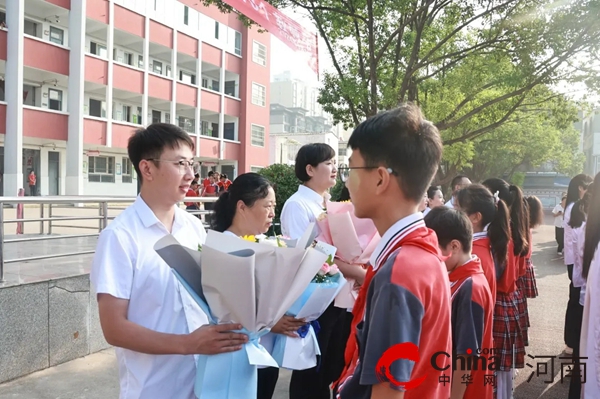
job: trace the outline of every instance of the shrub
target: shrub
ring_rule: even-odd
[[[274,164],[260,170],[260,174],[269,180],[274,186],[277,204],[276,206],[274,222],[275,228],[275,234],[281,234],[279,223],[280,223],[280,217],[283,206],[287,199],[293,195],[297,190],[300,183],[295,174],[293,166],[282,164]],[[267,233],[271,234],[272,232]]]

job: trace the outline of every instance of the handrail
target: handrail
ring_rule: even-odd
[[[5,244],[13,244],[32,241],[38,242],[47,240],[68,239],[99,236],[100,232],[116,217],[107,215],[109,210],[123,211],[138,198],[133,196],[58,196],[28,197],[9,197],[0,196],[0,283],[4,282],[4,264],[82,255],[93,254],[96,250],[83,250],[64,253],[40,255],[13,259],[5,259]],[[5,224],[10,223],[23,223],[40,222],[40,235],[36,237],[25,237],[5,239]],[[98,220],[98,233],[52,235],[52,227],[78,228],[85,229],[95,229],[95,227],[85,226],[69,226],[56,224],[62,221],[83,221],[86,220]],[[8,204],[13,205],[21,204],[26,205],[39,205],[40,209],[39,218],[5,219],[4,210]],[[53,209],[89,208],[83,204],[97,204],[98,216],[65,216],[53,215]],[[219,197],[185,197],[177,206],[181,207],[185,202],[202,203],[215,202]],[[189,214],[196,215],[210,214],[211,210],[188,210]],[[44,209],[47,205],[48,213],[44,215]],[[48,229],[45,233],[45,223],[49,224]],[[114,204],[123,204],[123,206],[115,207]],[[110,208],[108,204],[113,204]]]

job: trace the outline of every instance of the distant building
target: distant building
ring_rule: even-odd
[[[580,150],[584,153],[586,160],[584,168],[584,172],[593,176],[600,172],[600,108],[596,108],[595,110],[585,113],[580,110],[580,120],[575,123],[575,127],[581,134],[581,141]]]

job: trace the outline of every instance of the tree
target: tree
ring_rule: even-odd
[[[383,109],[408,101],[416,102],[422,107],[427,118],[434,122],[442,134],[445,146],[445,165],[437,177],[443,185],[461,168],[469,165],[475,153],[474,143],[507,123],[515,123],[522,111],[552,100],[558,94],[549,89],[545,98],[536,93],[537,88],[550,87],[558,82],[584,82],[590,87],[598,87],[600,75],[597,56],[600,45],[600,0],[318,0],[269,0],[276,7],[290,6],[307,13],[316,27],[333,62],[334,71],[325,73],[319,99],[325,111],[332,114],[335,122],[353,125]],[[221,0],[205,0],[205,3],[222,4]]]

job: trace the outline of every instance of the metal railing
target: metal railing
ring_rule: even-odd
[[[43,197],[0,197],[0,282],[4,282],[4,265],[11,263],[93,254],[96,250],[85,250],[41,255],[11,259],[5,259],[5,245],[26,242],[35,242],[62,239],[68,239],[99,236],[100,232],[117,216],[109,216],[109,210],[121,211],[134,202],[137,197],[62,196],[47,196]],[[5,239],[5,224],[21,224],[22,228],[21,233],[24,234],[24,227],[26,223],[40,222],[39,236],[27,236]],[[39,217],[33,218],[24,218],[6,219],[4,213],[6,204],[15,206],[39,205]],[[90,203],[98,206],[98,216],[55,216],[52,212],[58,209],[85,209]],[[98,231],[93,233],[52,235],[53,227],[81,229],[93,229]],[[180,208],[186,202],[203,203],[216,201],[218,197],[186,197],[179,203]],[[86,220],[98,220],[98,227],[55,224],[62,221],[84,221]],[[208,214],[212,211],[202,210],[188,210],[190,214],[199,215]],[[117,206],[109,206],[110,203]],[[46,209],[48,213],[45,217]]]

